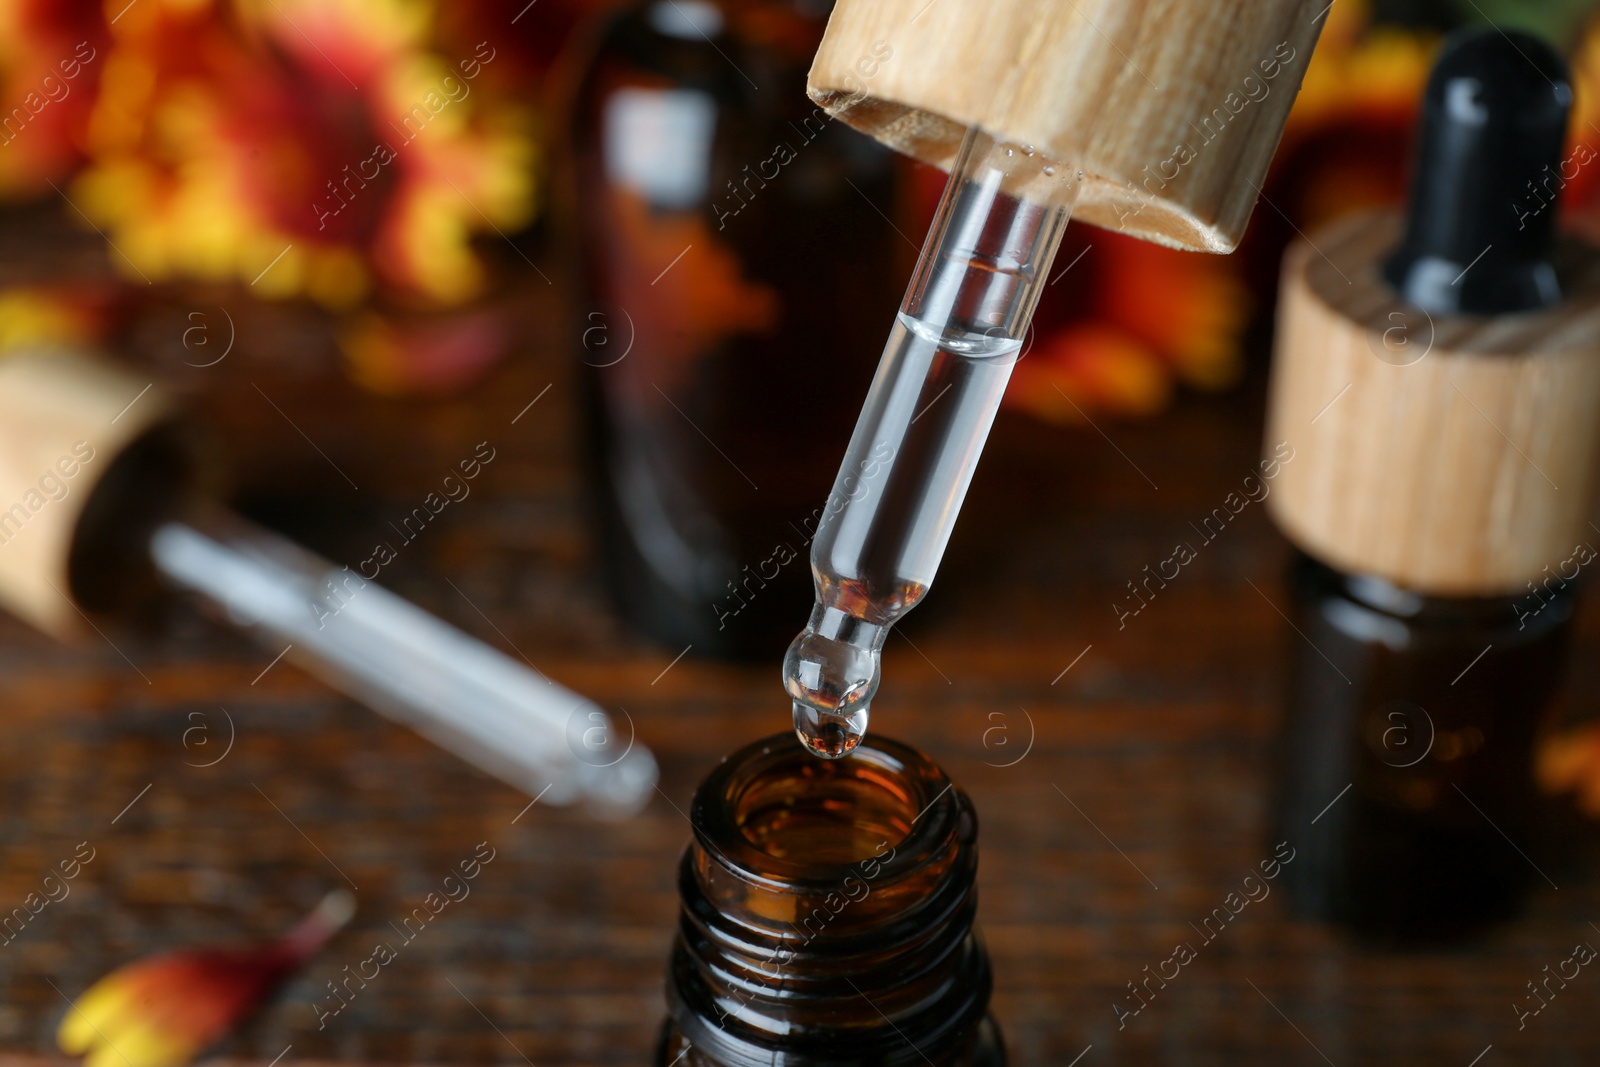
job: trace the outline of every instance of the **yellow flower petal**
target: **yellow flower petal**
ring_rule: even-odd
[[[85,1059],[84,1067],[182,1067],[200,1050],[193,1035],[173,1028],[171,1024],[159,1021],[139,1020],[114,1033],[107,1032],[105,1042],[93,1050]]]
[[[107,1042],[98,1046],[84,1057],[83,1067],[180,1067],[192,1057],[194,1050],[167,1043],[161,1043],[146,1036],[141,1030],[138,1037],[120,1036],[115,1043]]]
[[[91,316],[66,299],[46,289],[23,286],[0,291],[0,354],[24,348],[63,343],[92,344],[94,332]]]
[[[58,1027],[57,1041],[62,1051],[70,1055],[81,1055],[102,1040],[102,1034],[117,1027],[126,1016],[136,995],[136,986],[122,972],[113,972],[90,987],[73,1005]]]

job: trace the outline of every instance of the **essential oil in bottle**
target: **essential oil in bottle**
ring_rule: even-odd
[[[879,736],[858,746],[849,760],[819,761],[787,734],[752,744],[724,760],[698,788],[689,813],[695,834],[680,866],[681,919],[668,966],[668,1011],[656,1067],[751,1067],[755,1065],[1001,1067],[1006,1061],[1004,1046],[988,1010],[992,981],[988,958],[975,930],[977,825],[971,802],[926,755]]]

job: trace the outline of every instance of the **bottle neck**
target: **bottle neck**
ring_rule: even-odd
[[[1586,543],[1579,543],[1569,557],[1544,568],[1540,575],[1526,582],[1524,588],[1503,594],[1470,596],[1444,596],[1420,593],[1394,584],[1378,576],[1341,571],[1304,552],[1297,552],[1292,577],[1299,596],[1316,598],[1337,597],[1367,611],[1412,626],[1470,627],[1487,631],[1505,628],[1537,634],[1569,623],[1574,610],[1580,572],[1599,555]]]
[[[971,1063],[986,1016],[991,982],[988,960],[975,936],[976,821],[969,801],[925,755],[876,736],[843,761],[821,761],[807,754],[789,735],[758,742],[729,758],[700,786],[690,815],[696,832],[680,868],[681,920],[667,983],[673,1023],[698,1063],[718,1065],[872,1063],[892,1065]]]

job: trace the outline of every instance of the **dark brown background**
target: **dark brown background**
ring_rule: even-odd
[[[9,910],[84,839],[99,851],[64,902],[49,906],[0,956],[0,1047],[49,1054],[65,1000],[114,966],[159,948],[278,933],[347,874],[360,900],[355,922],[222,1054],[237,1058],[311,1059],[560,1064],[646,1064],[662,1011],[661,981],[675,914],[674,862],[690,831],[680,809],[718,756],[788,723],[775,663],[745,668],[700,663],[629,637],[609,613],[592,575],[576,463],[570,323],[557,293],[536,280],[525,302],[527,349],[468,397],[424,403],[378,401],[344,383],[320,321],[225,294],[160,295],[136,328],[137,361],[195,401],[217,423],[252,507],[335,559],[354,563],[483,439],[499,453],[472,491],[384,571],[384,583],[489,642],[518,648],[554,678],[628,714],[662,764],[661,793],[639,818],[612,826],[541,804],[511,825],[528,800],[325,688],[285,661],[251,684],[276,653],[189,618],[158,634],[108,631],[137,670],[102,639],[65,649],[8,619],[0,621],[0,702],[7,726],[0,752],[0,910]],[[1288,628],[1265,597],[1281,605],[1285,546],[1255,504],[1120,633],[1111,607],[1127,581],[1161,558],[1251,470],[1259,442],[1260,382],[1218,400],[1189,400],[1156,421],[1063,431],[1002,414],[934,594],[890,640],[873,727],[923,746],[973,795],[982,817],[981,919],[998,975],[995,1008],[1018,1064],[1114,1064],[1467,1064],[1492,1044],[1482,1063],[1592,1064],[1600,1053],[1600,975],[1586,971],[1520,1034],[1513,1009],[1528,981],[1600,933],[1593,833],[1556,807],[1540,840],[1522,843],[1561,889],[1540,888],[1525,919],[1461,950],[1398,955],[1359,950],[1325,929],[1287,920],[1281,893],[1250,907],[1121,1033],[1110,1005],[1267,855],[1265,791]],[[483,839],[499,850],[465,902],[451,906],[321,1033],[309,1004],[344,964],[353,964]],[[237,349],[216,368],[187,369],[180,339],[194,309],[223,331],[219,305],[238,323]],[[1600,655],[1600,611],[1584,612],[1568,707],[1586,714]],[[238,727],[232,753],[209,770],[184,765],[215,757],[181,742],[196,710],[222,734],[221,707]],[[360,488],[354,491],[283,417],[287,414]],[[92,242],[52,246],[65,261],[99,252]],[[510,420],[550,383],[554,386],[514,427]],[[781,414],[789,397],[750,397]],[[111,821],[148,783],[152,788],[113,826]]]

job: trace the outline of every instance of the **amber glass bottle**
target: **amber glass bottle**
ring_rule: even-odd
[[[997,1067],[1007,1062],[998,1030],[987,1011],[992,981],[988,959],[975,931],[976,820],[970,801],[925,755],[875,734],[844,761],[818,761],[788,733],[746,747],[728,758],[700,785],[690,813],[695,835],[680,866],[681,919],[667,978],[669,1012],[657,1058],[658,1067],[751,1067],[755,1065]]]
[[[1535,734],[1557,684],[1574,601],[1571,583],[1555,583],[1523,599],[1423,597],[1374,578],[1345,575],[1301,554],[1293,571],[1294,623],[1303,635],[1291,665],[1292,710],[1288,720],[1278,838],[1296,843],[1301,858],[1284,870],[1299,910],[1387,940],[1429,940],[1511,916],[1535,870],[1513,842],[1525,842],[1533,811],[1532,752]]]
[[[575,334],[590,398],[592,484],[605,574],[615,602],[633,625],[676,649],[692,642],[695,655],[782,655],[797,603],[810,601],[809,546],[835,467],[848,441],[855,403],[871,379],[884,323],[894,316],[907,253],[884,214],[892,211],[897,167],[892,152],[833,121],[805,97],[805,74],[831,5],[810,0],[651,0],[628,6],[605,26],[572,107],[572,171],[587,292]]]

